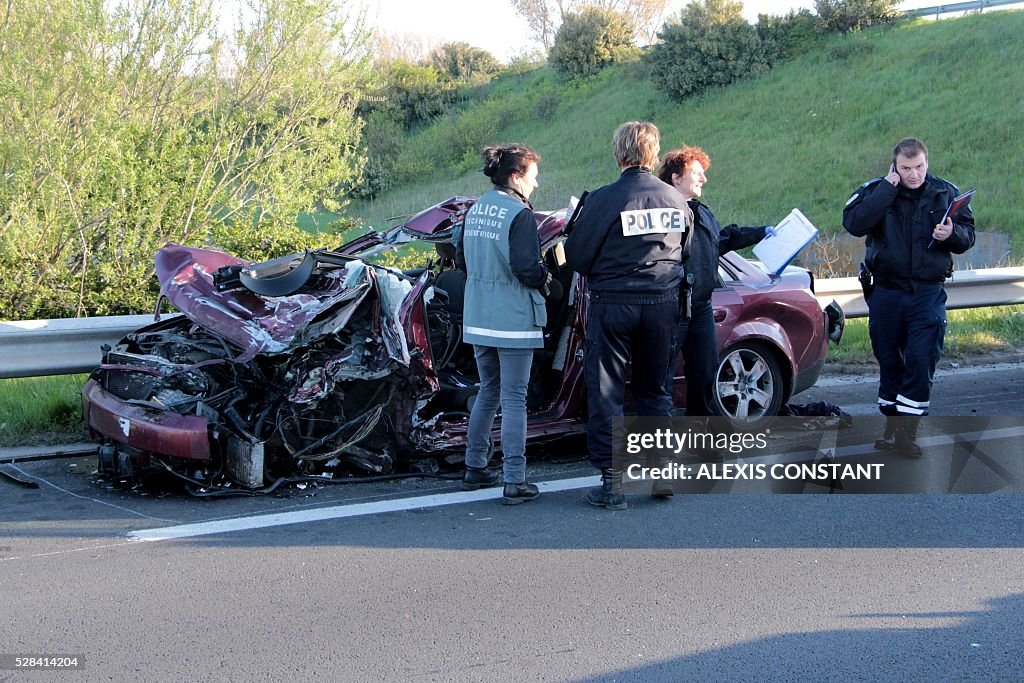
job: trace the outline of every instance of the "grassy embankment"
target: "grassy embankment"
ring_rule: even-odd
[[[979,192],[974,208],[978,230],[1009,234],[1011,262],[1019,263],[1024,252],[1024,186],[1006,162],[1024,157],[1024,139],[1015,133],[1024,117],[1024,44],[1017,38],[1024,30],[1024,11],[1003,11],[935,22],[920,20],[858,34],[829,36],[818,50],[778,66],[764,77],[712,91],[678,104],[665,100],[652,86],[640,63],[618,65],[587,81],[560,85],[557,112],[547,120],[532,113],[550,106],[550,88],[560,81],[547,68],[497,83],[490,98],[504,98],[528,109],[524,117],[504,128],[497,118],[491,134],[477,144],[520,140],[542,153],[540,185],[532,199],[538,208],[564,207],[568,197],[616,178],[610,147],[611,131],[625,119],[653,120],[661,128],[663,151],[682,144],[699,144],[711,154],[713,163],[704,197],[723,221],[757,225],[776,221],[796,205],[822,230],[821,250],[840,251],[847,264],[861,260],[862,242],[845,239],[840,223],[843,203],[861,181],[885,173],[890,147],[901,137],[914,134],[929,143],[933,171]],[[396,188],[375,201],[353,204],[352,211],[377,228],[386,227],[388,217],[411,214],[451,195],[481,193],[487,186],[470,150],[465,150],[459,162],[425,175],[425,181]],[[1024,344],[1024,306],[950,312],[946,356],[957,357],[1015,348]],[[424,129],[409,142],[423,156],[468,137],[455,118]],[[842,346],[833,348],[832,360],[845,363],[872,362],[865,319],[850,321]],[[467,108],[463,118],[472,119],[489,105],[486,101]]]
[[[1024,256],[1024,228],[1021,224],[1024,189],[1012,162],[1024,157],[1024,139],[1017,133],[1024,114],[1024,40],[1024,11],[1002,11],[936,22],[918,21],[857,34],[829,36],[818,50],[776,67],[763,77],[712,91],[680,103],[669,102],[653,88],[640,63],[618,65],[585,82],[563,83],[547,68],[496,83],[490,95],[527,109],[510,126],[501,125],[509,117],[493,116],[490,128],[481,135],[479,114],[491,106],[486,100],[466,108],[461,119],[446,119],[417,133],[409,142],[413,161],[444,148],[457,161],[422,174],[424,181],[396,188],[374,201],[352,204],[351,211],[375,227],[385,227],[387,217],[414,213],[450,195],[478,193],[486,189],[486,179],[479,173],[478,150],[485,143],[521,140],[541,152],[540,186],[532,199],[538,208],[564,207],[569,196],[610,181],[617,176],[610,150],[611,131],[625,119],[654,120],[661,128],[663,151],[685,143],[704,146],[713,162],[704,196],[724,221],[755,225],[778,220],[796,205],[826,234],[839,231],[842,205],[858,183],[886,172],[890,147],[901,137],[914,134],[930,145],[932,169],[961,185],[979,188],[974,208],[979,230],[1012,232],[1015,255]],[[536,112],[550,110],[551,89],[557,92],[558,108],[545,119]]]
[[[849,36],[829,36],[818,50],[779,66],[764,77],[712,91],[682,103],[669,102],[653,89],[641,63],[618,65],[584,82],[565,83],[548,69],[496,80],[481,100],[464,108],[460,115],[421,130],[409,139],[405,156],[422,169],[423,180],[394,189],[375,201],[353,204],[349,211],[377,228],[387,227],[387,217],[414,213],[451,195],[480,193],[487,188],[476,157],[482,144],[520,140],[542,153],[540,187],[532,199],[538,208],[564,207],[569,196],[611,181],[616,175],[610,152],[610,134],[622,120],[654,120],[662,130],[664,150],[686,143],[702,145],[714,159],[705,196],[723,222],[758,224],[776,221],[796,205],[827,235],[840,231],[841,205],[858,182],[885,172],[886,152],[899,137],[916,134],[930,144],[932,168],[942,176],[980,190],[974,207],[978,229],[1009,233],[1015,262],[1024,254],[1024,190],[1013,164],[1024,155],[1024,139],[1016,133],[1024,116],[1024,42],[1024,11],[1002,11],[936,22],[919,21]],[[0,446],[29,442],[41,431],[76,437],[81,376],[0,381]],[[1024,313],[1020,307],[950,312],[947,358],[1016,347],[1024,341]],[[870,362],[865,321],[850,321],[842,346],[834,349],[833,361]],[[519,116],[500,115],[497,103],[522,110]]]

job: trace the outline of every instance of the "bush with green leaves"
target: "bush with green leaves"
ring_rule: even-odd
[[[762,45],[762,49],[770,66],[806,53],[818,47],[821,37],[818,17],[807,9],[791,10],[784,16],[766,15],[760,14],[755,28]]]
[[[396,60],[387,64],[382,76],[385,86],[366,104],[360,107],[360,113],[367,111],[382,111],[401,123],[407,129],[430,121],[446,112],[455,100],[456,84],[431,64],[416,64],[403,60]]]
[[[4,93],[0,127],[0,319],[117,314],[152,310],[156,292],[152,257],[168,241],[197,246],[228,246],[245,258],[260,260],[313,245],[334,245],[337,236],[304,234],[295,227],[297,214],[320,209],[339,211],[338,189],[356,181],[362,164],[358,151],[361,124],[353,110],[369,78],[362,28],[331,0],[253,0],[251,19],[228,37],[218,35],[209,2],[198,0],[111,3],[40,0],[0,6],[0,92]]]
[[[823,31],[831,32],[851,32],[874,26],[892,23],[904,16],[899,8],[900,0],[815,0],[815,7]]]
[[[347,195],[357,199],[372,199],[386,191],[394,184],[396,164],[406,139],[406,131],[402,125],[386,112],[374,111],[366,117],[362,138],[362,151],[365,161],[359,181],[347,191]]]
[[[503,72],[513,75],[520,75],[532,72],[543,67],[546,63],[546,56],[543,51],[536,49],[527,50],[515,55],[510,58]]]
[[[689,4],[675,17],[669,20],[658,35],[660,40],[647,55],[651,68],[651,78],[657,88],[675,100],[681,100],[689,95],[699,93],[710,87],[728,85],[741,79],[764,74],[770,67],[757,32],[742,16],[743,3],[736,0],[703,0]]]
[[[550,65],[561,73],[573,78],[593,75],[609,64],[619,61],[636,52],[633,36],[634,28],[627,16],[620,12],[593,6],[585,6],[577,13],[567,13],[556,35],[548,58]]]
[[[484,81],[493,74],[501,70],[502,65],[493,55],[484,49],[475,47],[463,42],[453,42],[442,45],[431,52],[430,61],[433,67],[453,81],[470,83]]]
[[[514,123],[531,117],[535,108],[536,93],[525,90],[514,90],[497,97],[490,97],[474,103],[462,110],[453,109],[438,119],[436,123],[419,134],[410,135],[396,158],[391,181],[395,187],[410,182],[422,181],[427,177],[449,177],[480,169],[480,151],[485,145],[501,142],[495,135]]]

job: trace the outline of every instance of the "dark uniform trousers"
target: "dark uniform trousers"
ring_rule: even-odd
[[[942,284],[916,284],[913,292],[877,284],[869,299],[869,333],[873,351],[880,367],[879,410],[887,416],[920,416],[928,414],[930,394],[935,368],[943,349],[946,324],[946,294]]]
[[[669,418],[673,402],[664,381],[670,360],[674,355],[675,338],[679,317],[678,294],[673,291],[664,295],[605,295],[591,291],[584,361],[589,416],[587,428],[588,447],[591,464],[600,469],[613,467],[613,418],[623,416],[627,368],[631,371],[630,385],[637,415]]]
[[[677,347],[685,362],[686,394],[686,409],[684,413],[688,416],[705,417],[713,415],[712,411],[715,376],[719,361],[712,305],[710,301],[693,304],[690,319],[681,319],[676,338]],[[668,373],[667,390],[672,393],[678,356],[673,352],[671,366]]]

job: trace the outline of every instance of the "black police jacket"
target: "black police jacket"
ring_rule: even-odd
[[[953,217],[953,232],[946,241],[932,240],[933,227],[941,222],[946,210],[960,191],[951,183],[928,173],[924,185],[916,192],[901,185],[895,186],[881,178],[869,181],[856,190],[847,202],[843,215],[843,227],[852,235],[866,238],[866,264],[876,281],[891,287],[910,288],[916,283],[942,283],[952,272],[952,254],[964,253],[975,244],[974,221],[970,208],[966,206]]]
[[[682,195],[674,188],[655,177],[646,168],[633,167],[624,170],[619,179],[590,193],[579,213],[564,246],[567,261],[574,270],[588,278],[588,286],[592,291],[619,294],[661,294],[678,289],[683,279],[682,244],[685,233],[692,228],[692,212]]]
[[[710,300],[717,279],[718,261],[720,255],[755,244],[765,237],[765,227],[741,227],[731,224],[723,228],[713,214],[709,207],[696,199],[691,199],[690,205],[694,212],[695,224],[693,231],[687,236],[684,246],[684,265],[686,272],[694,275],[691,295],[693,302],[705,302]]]

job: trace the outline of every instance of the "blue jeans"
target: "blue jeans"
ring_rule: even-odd
[[[480,385],[469,421],[465,462],[467,467],[483,468],[487,466],[493,425],[499,404],[501,408],[500,442],[503,455],[503,478],[505,483],[517,484],[526,482],[525,453],[527,418],[526,398],[534,350],[501,348],[473,345],[480,381]]]

